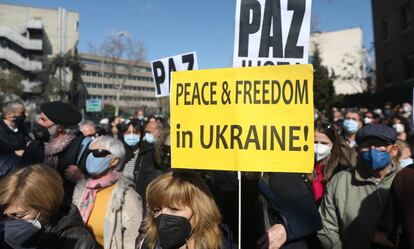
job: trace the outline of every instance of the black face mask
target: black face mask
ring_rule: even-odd
[[[160,244],[163,249],[176,249],[184,245],[190,235],[191,231],[191,224],[185,217],[163,214],[161,214],[155,218],[155,223],[157,228],[159,240]]]
[[[14,121],[18,126],[23,125],[26,118],[26,114],[23,112],[21,115],[14,118]]]
[[[33,128],[33,134],[36,140],[40,140],[45,142],[49,141],[50,137],[50,135],[48,129],[41,125],[36,123]]]

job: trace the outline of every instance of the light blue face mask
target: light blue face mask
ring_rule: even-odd
[[[156,141],[156,139],[153,134],[149,133],[145,133],[143,140],[149,142],[147,143],[154,144]]]
[[[87,158],[86,163],[86,168],[89,174],[93,176],[99,175],[109,168],[109,163],[110,165],[111,158],[103,157],[96,157],[92,154],[94,153],[90,153]]]
[[[124,136],[124,140],[126,144],[132,147],[136,145],[140,142],[140,136],[136,134],[128,134]]]
[[[357,121],[350,119],[345,119],[343,123],[343,126],[345,130],[347,133],[351,133],[352,134],[357,132],[359,128],[359,123]]]
[[[403,168],[414,163],[413,158],[408,158],[400,160],[399,161],[400,167]]]

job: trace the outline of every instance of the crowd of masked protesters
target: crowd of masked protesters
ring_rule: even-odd
[[[201,170],[179,170],[171,168],[170,129],[169,118],[146,115],[145,109],[140,109],[131,117],[108,117],[97,123],[87,120],[73,105],[59,101],[43,103],[35,113],[27,113],[24,102],[17,99],[2,103],[0,133],[0,248],[11,249],[37,248],[42,249],[88,249],[92,248],[115,249],[186,249],[323,248],[371,249],[378,248],[414,248],[414,168],[412,155],[414,146],[413,110],[410,103],[394,104],[388,103],[378,108],[334,108],[328,112],[315,111],[314,150],[315,156],[313,172],[308,174],[248,172],[242,173],[241,186],[241,235],[239,239],[238,183],[237,172]],[[28,115],[37,115],[36,122],[28,122]]]

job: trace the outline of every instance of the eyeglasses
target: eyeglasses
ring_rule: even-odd
[[[92,152],[93,156],[98,157],[106,157],[106,156],[111,154],[111,152],[107,150],[101,149],[97,149],[95,150],[91,150],[91,154]]]

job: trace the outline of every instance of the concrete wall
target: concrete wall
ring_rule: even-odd
[[[353,94],[363,92],[366,88],[366,82],[362,79],[365,77],[363,69],[363,64],[365,56],[363,48],[363,34],[361,28],[354,28],[350,29],[342,30],[331,32],[323,32],[311,34],[310,55],[311,57],[315,51],[315,47],[318,46],[322,60],[322,64],[325,66],[337,76],[334,81],[335,93],[338,94]]]
[[[49,41],[49,49],[48,54],[55,54],[60,52],[61,50],[60,34],[61,30],[59,18],[59,9],[48,9],[6,4],[0,4],[0,26],[10,27],[16,30],[23,26],[31,19],[41,20],[43,27],[45,33],[48,41],[44,41],[46,46]],[[66,48],[62,50],[64,53],[75,47],[79,39],[78,25],[79,21],[79,13],[76,12],[66,11],[66,24],[61,27],[66,29]]]

